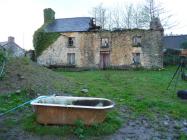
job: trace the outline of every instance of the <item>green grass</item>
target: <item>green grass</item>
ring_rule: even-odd
[[[174,91],[174,81],[169,90],[166,90],[167,86],[173,75],[177,67],[169,67],[164,70],[160,71],[147,70],[129,71],[117,71],[113,70],[101,71],[88,71],[78,72],[56,71],[59,73],[70,79],[76,83],[71,89],[72,90],[65,91],[75,96],[87,96],[102,97],[107,98],[112,100],[117,104],[114,110],[107,114],[106,120],[101,124],[96,124],[89,127],[84,125],[80,122],[75,123],[75,126],[67,126],[41,125],[36,122],[36,117],[32,114],[29,115],[29,117],[25,117],[20,123],[23,128],[29,132],[33,132],[39,135],[55,135],[59,136],[74,135],[78,136],[80,138],[85,138],[91,136],[97,136],[110,134],[114,132],[121,127],[122,121],[119,114],[119,108],[124,106],[128,108],[132,113],[130,117],[136,117],[142,115],[153,118],[157,116],[158,114],[162,115],[166,114],[178,119],[187,118],[187,106],[186,101],[179,99],[176,95],[176,91]],[[13,107],[17,104],[21,103],[25,100],[27,100],[27,96],[21,94],[17,95],[14,94],[9,97],[7,96],[0,96],[0,102],[2,105],[0,108],[1,111],[4,111]],[[183,81],[179,78],[176,90],[181,89],[186,89],[187,82]],[[89,90],[88,94],[81,93],[81,88],[86,88]],[[181,140],[186,137],[181,133]],[[7,126],[11,126],[14,122],[10,123],[10,125],[8,121]]]
[[[14,93],[6,95],[8,94],[4,94],[0,95],[0,106],[1,104],[0,109],[0,113],[3,113],[21,104],[22,104],[30,99],[26,91],[24,90],[25,91],[21,91],[18,93]],[[21,107],[20,109],[22,109]],[[16,109],[15,111],[17,111]]]
[[[58,136],[71,135],[73,134],[79,137],[80,138],[84,138],[90,136],[98,136],[103,135],[110,134],[116,131],[121,126],[122,122],[122,121],[119,117],[118,112],[114,111],[112,111],[108,113],[106,118],[104,122],[101,124],[95,124],[92,126],[86,126],[81,122],[78,120],[74,123],[76,124],[72,126],[64,125],[59,126],[57,125],[41,125],[36,122],[36,116],[34,115],[32,115],[23,119],[22,121],[22,125],[25,130],[30,132],[34,132],[35,134],[42,135],[54,135]]]
[[[75,95],[82,96],[91,96],[102,97],[114,100],[118,107],[120,105],[125,105],[129,107],[132,111],[138,115],[145,114],[153,117],[157,113],[164,114],[168,114],[174,117],[179,118],[187,118],[187,109],[186,111],[187,106],[186,102],[176,97],[176,91],[174,91],[174,87],[175,81],[171,85],[169,90],[166,90],[167,86],[173,75],[177,67],[169,67],[164,70],[160,71],[147,70],[131,71],[114,71],[116,70],[100,71],[68,72],[58,71],[58,72],[70,78],[77,83],[77,86],[73,88],[71,92]],[[187,82],[183,81],[179,78],[177,82],[177,86],[176,90],[181,89],[186,89]],[[88,95],[84,95],[79,91],[83,88],[88,88],[89,92]]]
[[[95,124],[92,126],[87,126],[79,124],[76,124],[76,121],[74,126],[69,126],[65,125],[61,126],[55,125],[41,125],[36,122],[36,116],[28,110],[28,105],[27,107],[22,107],[9,113],[5,115],[7,118],[0,125],[3,125],[4,127],[0,129],[0,133],[4,133],[8,131],[10,129],[18,125],[27,131],[32,132],[38,135],[52,135],[61,136],[72,135],[72,134],[77,136],[80,138],[85,138],[88,136],[96,136],[109,134],[115,132],[121,126],[122,122],[122,120],[117,116],[119,116],[117,111],[115,110],[112,111],[107,114],[105,121],[101,124]],[[23,91],[19,93],[13,93],[6,95],[1,95],[0,98],[0,105],[1,103],[0,109],[0,113],[3,113],[27,101],[31,100],[30,95],[29,97],[28,92],[24,91]],[[17,112],[22,113],[21,118],[17,117]],[[29,108],[30,111],[32,109],[30,108]]]

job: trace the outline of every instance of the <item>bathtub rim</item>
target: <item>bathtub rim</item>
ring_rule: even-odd
[[[104,98],[87,97],[82,97],[66,96],[39,96],[39,97],[32,101],[31,102],[30,104],[33,106],[40,106],[55,107],[60,107],[71,108],[75,108],[90,109],[96,109],[100,110],[109,109],[113,108],[115,105],[116,104],[112,101],[108,99]],[[58,104],[42,103],[38,103],[38,101],[45,98],[46,100],[46,98],[50,98],[52,97],[57,97],[71,99],[80,99],[85,100],[87,99],[92,100],[96,99],[97,100],[103,100],[111,102],[111,105],[105,106],[99,107],[101,106],[88,106],[72,105],[68,105]]]

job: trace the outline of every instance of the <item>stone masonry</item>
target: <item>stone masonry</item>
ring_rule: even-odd
[[[101,59],[101,52],[107,53],[109,57],[107,61],[109,61],[109,66],[114,66],[133,65],[133,54],[140,54],[140,66],[147,68],[162,68],[163,64],[162,47],[163,49],[162,40],[162,31],[156,30],[151,30],[131,29],[133,30],[112,31],[80,32],[73,32],[61,33],[61,36],[52,44],[37,58],[37,62],[42,65],[49,66],[67,66],[68,62],[67,53],[75,53],[75,66],[78,67],[89,67],[89,68],[93,67],[97,68],[100,67]],[[109,44],[107,48],[102,48],[101,43],[101,38],[107,38]],[[142,40],[138,47],[133,45],[133,38],[137,36]],[[75,38],[73,47],[68,47],[68,40],[69,36]]]
[[[112,31],[108,31],[100,29],[100,27],[95,24],[94,19],[95,18],[87,17],[65,18],[61,19],[55,19],[55,12],[50,8],[44,10],[44,21],[45,28],[45,32],[57,32],[61,34],[59,38],[45,50],[42,53],[37,59],[37,61],[40,65],[49,66],[57,66],[62,67],[71,66],[75,67],[96,68],[118,67],[129,66],[141,66],[145,68],[163,68],[163,58],[162,54],[163,46],[162,39],[164,30],[160,22],[159,18],[153,18],[150,24],[150,30],[136,29],[119,29]],[[50,13],[51,17],[45,16]],[[46,21],[50,21],[50,23],[46,23]]]

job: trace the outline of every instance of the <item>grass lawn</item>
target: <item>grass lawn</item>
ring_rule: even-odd
[[[136,115],[145,114],[143,115],[153,116],[157,113],[163,114],[168,114],[174,117],[179,118],[187,118],[187,106],[186,101],[179,99],[176,95],[176,90],[182,89],[187,89],[187,82],[182,81],[180,77],[177,81],[177,86],[175,91],[174,89],[175,85],[175,80],[171,85],[169,90],[166,90],[167,86],[173,75],[176,70],[176,67],[168,67],[164,70],[158,71],[145,70],[129,71],[117,71],[113,70],[101,71],[96,71],[74,72],[66,72],[60,71],[58,72],[70,78],[77,83],[77,87],[71,90],[74,95],[85,96],[92,96],[108,98],[116,102],[117,107],[120,105],[124,105],[131,109]],[[83,95],[80,91],[82,88],[86,88],[90,91],[87,95]]]
[[[187,106],[186,101],[179,99],[176,95],[176,91],[174,91],[175,81],[174,81],[169,90],[166,90],[167,86],[173,75],[177,67],[167,67],[166,69],[159,71],[148,70],[116,71],[116,70],[98,71],[69,72],[58,70],[56,72],[63,75],[68,78],[72,79],[76,84],[71,89],[71,91],[64,91],[75,96],[87,96],[102,97],[107,98],[113,100],[116,104],[115,109],[109,113],[104,123],[99,125],[95,125],[91,127],[84,127],[82,122],[76,122],[74,126],[44,126],[40,125],[35,122],[35,116],[33,115],[25,118],[21,123],[24,129],[34,132],[40,135],[50,134],[53,135],[67,135],[72,134],[76,135],[81,138],[85,136],[94,136],[108,134],[115,132],[121,126],[122,122],[119,118],[119,113],[121,108],[126,107],[132,112],[132,117],[143,115],[152,119],[158,115],[168,115],[176,119],[180,119],[187,118]],[[4,101],[5,96],[0,96],[0,104],[6,104],[6,106],[0,107],[1,112],[9,108],[9,104],[8,104],[14,95]],[[187,89],[187,82],[183,81],[179,78],[177,85],[176,90],[183,89]],[[15,102],[20,103],[20,99],[25,99],[21,94],[15,98]],[[86,88],[89,90],[88,94],[81,93],[81,88]]]

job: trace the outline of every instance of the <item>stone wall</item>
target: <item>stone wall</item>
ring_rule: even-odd
[[[67,53],[75,53],[75,63],[77,67],[99,67],[100,59],[100,52],[105,51],[110,52],[110,65],[113,66],[129,65],[133,64],[133,53],[140,53],[140,57],[141,65],[146,68],[159,67],[163,67],[162,52],[162,34],[160,31],[135,29],[133,30],[128,30],[112,32],[107,31],[93,32],[84,32],[64,33],[58,38],[56,42],[49,46],[49,48],[44,51],[41,56],[39,56],[37,60],[39,64],[47,66],[52,65],[67,66]],[[137,47],[133,47],[133,36],[141,36],[141,46]],[[108,38],[109,42],[109,48],[101,48],[101,38]],[[75,37],[74,47],[67,47],[68,37]]]

